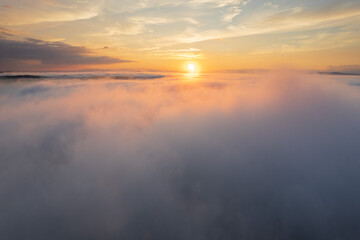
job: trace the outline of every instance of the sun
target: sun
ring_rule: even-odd
[[[196,68],[195,70],[195,65],[193,64],[188,64],[187,67],[188,70],[192,72],[195,72]]]
[[[184,62],[182,66],[182,71],[187,79],[192,79],[196,78],[200,75],[201,69],[201,65],[198,63],[194,61],[187,61],[189,62]]]

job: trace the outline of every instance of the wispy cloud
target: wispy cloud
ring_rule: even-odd
[[[358,35],[357,33],[343,31],[339,32],[327,31],[321,31],[310,34],[304,34],[284,37],[279,39],[277,43],[269,43],[268,46],[261,48],[261,47],[254,50],[251,54],[265,54],[288,53],[295,53],[311,51],[325,50],[344,47],[352,44],[356,44]]]
[[[0,38],[2,37],[6,38],[7,37],[11,37],[15,35],[12,33],[13,32],[5,28],[1,27],[0,28]]]
[[[86,1],[77,0],[73,1],[65,0],[45,0],[39,1],[35,0],[21,1],[5,1],[6,5],[0,8],[0,22],[4,25],[11,25],[34,24],[44,22],[51,22],[72,21],[82,19],[88,19],[98,15],[102,5],[102,1],[96,1],[92,0]]]

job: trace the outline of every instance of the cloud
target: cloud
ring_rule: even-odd
[[[274,42],[270,43],[270,41],[266,47],[257,48],[250,54],[265,54],[288,53],[296,53],[312,51],[326,50],[344,47],[348,46],[352,44],[357,44],[358,33],[350,32],[345,29],[341,30],[341,28],[339,32],[331,31],[327,31],[321,30],[317,32],[311,32],[306,34],[302,34],[290,36],[286,36],[286,38],[281,38]]]
[[[269,34],[280,34],[320,30],[331,33],[333,38],[335,34],[343,35],[350,32],[353,36],[352,40],[358,39],[358,28],[357,21],[360,15],[359,4],[354,0],[338,1],[321,1],[315,2],[305,1],[299,2],[293,1],[284,5],[277,1],[238,1],[234,0],[222,1],[213,0],[171,1],[146,1],[138,0],[134,1],[126,0],[119,1],[112,0],[100,1],[77,1],[48,1],[44,6],[40,7],[35,3],[26,5],[26,12],[22,14],[3,8],[4,14],[0,14],[4,19],[4,24],[21,24],[15,22],[26,20],[26,14],[31,13],[41,19],[37,22],[35,20],[26,25],[8,26],[19,31],[30,32],[29,36],[50,40],[57,39],[64,39],[68,42],[85,42],[90,46],[98,46],[100,41],[115,49],[126,49],[130,55],[141,49],[148,49],[152,48],[164,51],[170,47],[175,48],[201,48],[210,56],[213,49],[207,49],[202,46],[193,46],[200,42],[216,39],[237,38],[243,38],[250,35],[258,36],[259,41],[267,35],[269,39],[274,38]],[[286,51],[290,52],[303,51],[322,48],[322,46],[352,46],[350,42],[337,39],[334,45],[330,39],[319,39],[319,41],[307,44],[305,48],[298,48],[299,43],[282,43],[277,46],[269,46],[265,43],[255,52],[272,52],[273,47],[278,52]],[[228,49],[236,49],[239,44],[228,45]],[[150,51],[146,57],[148,58],[159,53]],[[190,45],[179,47],[175,45],[184,43]],[[67,15],[62,16],[61,13],[66,11]],[[68,15],[74,18],[66,20]],[[25,17],[18,18],[19,14]],[[83,13],[85,17],[81,19]]]
[[[73,1],[65,0],[44,0],[40,1],[36,0],[29,0],[25,1],[4,1],[9,3],[0,7],[0,21],[3,25],[14,26],[12,25],[35,24],[45,22],[51,22],[72,21],[82,19],[88,19],[98,15],[102,5],[102,1],[95,1],[91,0],[85,1],[77,0]]]
[[[3,38],[15,36],[11,33],[13,32],[7,29],[2,27],[0,27],[0,38]]]
[[[203,58],[202,50],[194,48],[182,49],[166,49],[162,50],[156,49],[149,48],[151,49],[141,49],[140,51],[144,52],[149,51],[153,56],[157,56],[166,57],[173,59],[196,59]]]
[[[360,7],[359,3],[350,1],[344,4],[343,2],[339,1],[335,1],[335,2],[324,5],[320,7],[316,8],[309,9],[298,6],[286,9],[280,9],[275,13],[262,19],[257,23],[259,28],[260,27],[264,28],[269,27],[271,31],[280,31],[306,29],[310,29],[322,27],[326,26],[331,27],[344,24],[344,21],[352,24],[354,19],[358,18],[360,15]]]
[[[359,168],[360,100],[358,90],[333,77],[277,72],[264,75],[206,75],[195,81],[181,81],[173,77],[153,82],[119,81],[44,81],[0,83],[0,194],[0,231],[6,240],[30,238],[63,239],[235,239],[356,239],[360,234],[359,226],[360,219]]]
[[[23,70],[22,67],[31,67],[32,64],[34,68],[41,66],[72,65],[84,65],[107,64],[126,62],[129,61],[116,58],[101,56],[91,56],[91,51],[83,47],[74,46],[59,42],[47,42],[36,39],[27,38],[26,40],[20,41],[2,38],[0,38],[0,52],[1,50],[0,60],[3,69],[8,70],[12,69]]]
[[[130,16],[126,19],[134,25],[138,26],[135,37],[146,39],[144,42],[163,47],[179,43],[192,43],[210,40],[217,38],[231,38],[258,34],[281,33],[292,31],[307,31],[313,29],[328,29],[341,26],[345,26],[349,28],[356,29],[357,27],[354,23],[354,19],[358,18],[360,13],[359,3],[353,1],[322,4],[316,7],[307,6],[306,4],[300,5],[291,4],[286,7],[269,7],[269,3],[258,5],[258,12],[253,12],[252,8],[256,6],[254,2],[234,1],[209,1],[196,1],[166,6],[159,6],[156,11],[152,8],[148,8],[132,12]],[[157,21],[158,25],[144,27],[147,18],[151,24],[151,19],[161,19],[161,22]],[[143,19],[142,25],[138,22],[131,21],[138,18]],[[184,21],[187,17],[193,20],[194,24]],[[193,10],[194,6],[198,6],[199,10],[195,12]],[[126,31],[114,32],[126,35]],[[133,41],[130,41],[130,48]],[[171,21],[166,21],[166,19],[171,19]],[[167,32],[166,36],[163,32]]]
[[[273,8],[277,8],[280,6],[271,2],[267,2],[263,4],[265,5],[264,6],[270,7]]]

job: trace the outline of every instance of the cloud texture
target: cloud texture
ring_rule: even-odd
[[[360,96],[357,87],[350,87],[335,77],[298,75],[283,72],[263,75],[237,75],[203,76],[196,81],[170,81],[178,78],[140,81],[66,81],[2,82],[0,86],[0,217],[0,231],[4,239],[176,239],[266,239],[356,239],[360,236],[359,175]],[[352,81],[360,81],[356,78],[345,78]]]

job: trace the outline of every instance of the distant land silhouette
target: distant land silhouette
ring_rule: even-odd
[[[318,72],[319,74],[334,75],[340,75],[355,76],[360,76],[360,73],[354,73],[338,72],[328,72],[324,71],[326,72],[320,71],[322,72]]]

